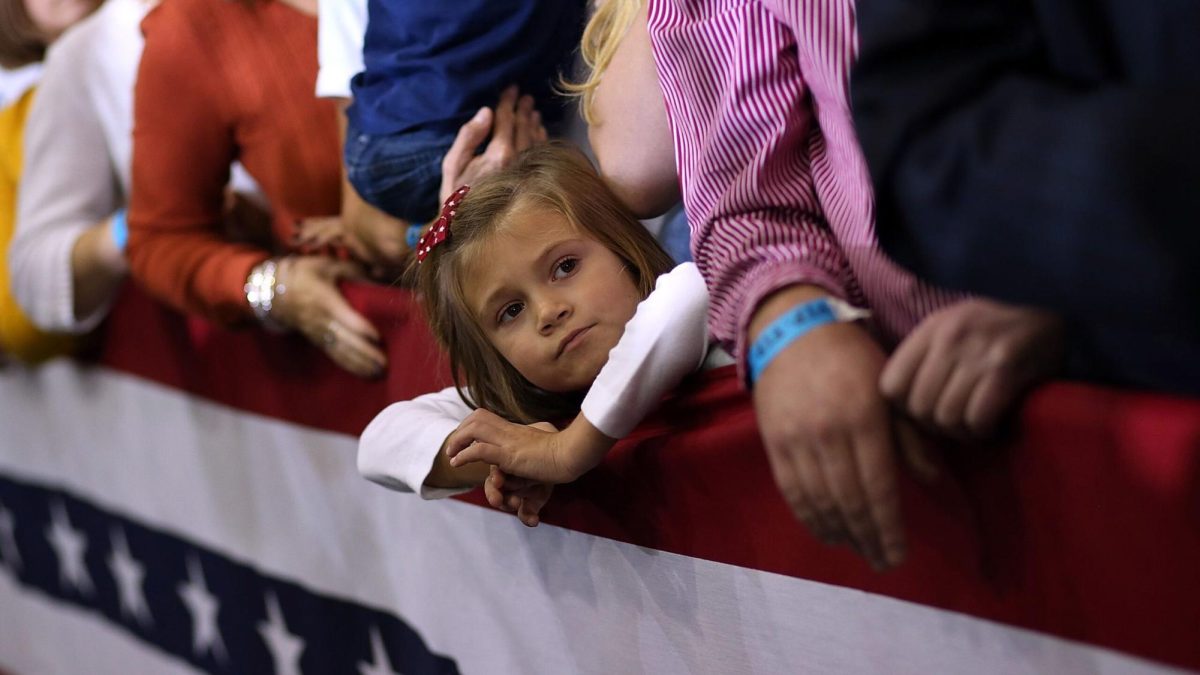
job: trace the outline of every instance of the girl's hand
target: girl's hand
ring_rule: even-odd
[[[338,279],[362,278],[361,270],[355,263],[317,256],[292,256],[282,260],[277,274],[286,291],[277,295],[271,313],[272,318],[302,333],[343,368],[362,377],[376,377],[382,373],[388,361],[378,345],[380,337],[375,328],[346,302],[337,286]]]
[[[485,409],[477,409],[447,438],[446,449],[451,465],[456,467],[474,461],[480,461],[497,466],[504,474],[546,483],[570,483],[595,466],[615,442],[598,431],[581,414],[561,433],[545,422],[528,425],[512,423]]]
[[[880,391],[905,413],[935,430],[960,439],[982,438],[992,433],[1005,413],[1010,411],[1029,387],[1053,374],[1061,365],[1064,349],[1063,324],[1058,318],[1047,312],[980,299],[970,299],[940,310],[926,317],[901,344],[888,361],[880,379]]]
[[[484,491],[489,504],[495,508],[516,514],[520,521],[528,527],[536,527],[540,521],[540,511],[548,501],[553,491],[553,484],[526,480],[506,475],[497,466],[491,466],[489,475],[484,484]]]

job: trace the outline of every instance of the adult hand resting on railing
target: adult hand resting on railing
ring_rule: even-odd
[[[380,344],[380,335],[373,325],[347,303],[337,286],[338,280],[362,278],[362,269],[355,263],[322,256],[289,256],[279,261],[276,271],[276,291],[270,312],[270,319],[300,332],[343,368],[362,377],[379,377],[388,363]]]

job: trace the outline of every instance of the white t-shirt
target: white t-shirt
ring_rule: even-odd
[[[322,98],[351,98],[350,80],[363,69],[363,44],[367,21],[367,0],[318,0],[318,56],[319,68],[316,85],[316,96]]]
[[[582,413],[599,431],[612,438],[623,438],[687,375],[704,365],[709,352],[707,326],[708,292],[696,265],[686,262],[658,278],[655,289],[640,305],[582,403]],[[472,412],[452,387],[394,404],[382,411],[365,429],[359,442],[358,469],[365,478],[395,490],[414,491],[427,500],[467,491],[463,489],[439,489],[424,484],[445,439]],[[710,367],[734,362],[722,353],[706,361]]]

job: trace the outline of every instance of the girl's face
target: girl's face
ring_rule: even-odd
[[[73,25],[84,18],[98,6],[102,0],[23,0],[27,14],[35,26],[42,34],[47,43],[51,42]]]
[[[642,298],[622,260],[605,246],[573,226],[563,215],[536,204],[519,204],[509,214],[506,224],[477,250],[464,284],[467,302],[489,340],[512,366],[534,385],[549,392],[574,392],[588,388],[608,359],[609,352],[617,343]]]

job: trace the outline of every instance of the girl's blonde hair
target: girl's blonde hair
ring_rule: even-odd
[[[511,166],[479,181],[462,200],[451,223],[449,239],[433,248],[421,264],[412,263],[408,273],[421,299],[434,336],[448,354],[456,387],[466,404],[491,411],[517,423],[564,419],[578,412],[582,391],[577,395],[547,392],[527,381],[491,344],[466,298],[463,277],[516,206],[534,204],[562,214],[576,229],[598,241],[620,258],[643,299],[653,288],[658,276],[672,268],[673,262],[648,232],[621,204],[580,151],[566,144],[552,143],[537,145],[519,155]]]
[[[584,30],[580,48],[580,55],[588,70],[586,77],[580,82],[561,81],[559,86],[564,94],[581,98],[581,109],[584,119],[590,124],[596,123],[592,111],[592,103],[596,89],[623,37],[628,30],[645,0],[597,0],[595,9]]]

